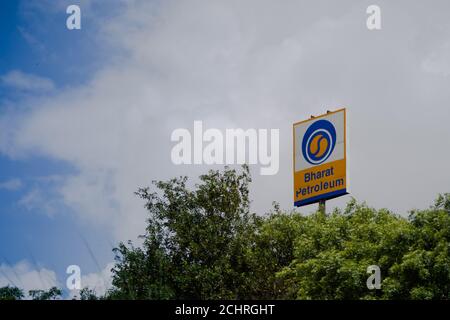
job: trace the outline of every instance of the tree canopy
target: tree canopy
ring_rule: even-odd
[[[398,215],[386,209],[375,209],[351,199],[344,210],[335,209],[327,214],[319,211],[306,216],[296,211],[283,212],[276,202],[268,213],[258,215],[250,211],[249,190],[251,179],[248,167],[244,166],[242,170],[211,171],[201,176],[199,182],[190,188],[186,177],[154,182],[154,187],[140,188],[136,193],[143,201],[149,213],[145,234],[141,236],[141,242],[138,246],[131,241],[119,244],[115,249],[116,263],[113,269],[113,287],[105,296],[97,297],[94,291],[86,288],[80,292],[80,300],[108,299],[450,299],[450,194],[439,195],[434,204],[427,210],[413,210],[407,215]],[[369,290],[366,284],[368,276],[367,267],[377,265],[381,271],[381,290]],[[53,288],[47,291],[33,290],[28,293],[32,299],[54,299],[62,296],[59,289]],[[21,289],[8,286],[0,289],[0,299],[23,299],[24,295]]]
[[[7,286],[0,288],[0,300],[21,300],[24,296],[23,290],[17,287],[12,287],[8,285],[9,286]]]
[[[121,243],[115,251],[117,262],[114,270],[112,298],[133,299],[396,299],[450,299],[450,194],[440,195],[433,206],[426,210],[414,210],[406,217],[395,214],[386,209],[377,210],[351,199],[343,211],[336,209],[329,214],[318,212],[306,216],[296,212],[282,212],[277,204],[265,215],[250,213],[249,186],[251,179],[247,166],[240,172],[228,169],[222,172],[212,171],[200,177],[200,182],[193,189],[187,188],[187,178],[179,178],[164,182],[154,182],[158,192],[145,188],[136,192],[145,202],[149,217],[143,246],[134,247],[132,243]],[[368,276],[367,267],[371,265],[378,265],[381,271],[381,290],[368,290],[366,283]]]

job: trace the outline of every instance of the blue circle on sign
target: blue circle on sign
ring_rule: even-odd
[[[335,128],[331,122],[326,120],[319,120],[310,125],[310,126],[306,131],[302,143],[302,150],[303,156],[306,161],[311,164],[316,165],[320,164],[326,161],[332,153],[334,149],[336,142],[336,132]]]

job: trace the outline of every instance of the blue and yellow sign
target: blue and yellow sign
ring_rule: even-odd
[[[348,186],[346,172],[346,109],[342,109],[332,112],[297,123],[293,124],[294,156],[294,206],[300,206],[306,205],[347,194]]]

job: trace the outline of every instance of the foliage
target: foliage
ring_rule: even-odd
[[[10,287],[8,284],[8,286],[0,288],[0,300],[21,300],[24,296],[23,290],[17,287]]]
[[[135,248],[131,243],[127,246],[122,242],[116,250],[117,262],[114,272],[113,284],[118,290],[110,294],[116,298],[145,299],[168,299],[177,297],[183,299],[233,299],[245,297],[249,289],[248,276],[250,270],[245,251],[252,246],[251,240],[259,219],[254,215],[249,213],[248,187],[250,180],[248,168],[244,167],[243,173],[237,174],[235,170],[213,171],[200,177],[201,182],[193,192],[186,187],[187,178],[174,179],[167,182],[155,182],[157,188],[163,191],[161,195],[144,188],[140,189],[137,194],[146,201],[146,206],[150,214],[142,248]]]
[[[273,211],[265,216],[250,214],[248,192],[251,179],[246,166],[241,173],[227,169],[223,172],[213,171],[200,177],[200,182],[193,190],[187,189],[187,178],[174,179],[167,182],[155,182],[159,194],[147,188],[140,189],[137,194],[145,201],[150,214],[143,245],[136,248],[131,242],[120,244],[115,250],[117,263],[113,271],[113,288],[108,297],[114,299],[364,299],[450,299],[450,194],[440,195],[434,206],[427,210],[412,211],[408,219],[384,209],[377,210],[351,200],[344,211],[336,210],[329,215],[319,212],[306,216],[296,212],[283,213],[276,203]],[[378,265],[382,273],[382,290],[369,290],[366,285],[369,265]]]
[[[80,295],[80,300],[98,300],[102,298],[97,296],[95,291],[86,287],[86,288],[81,289],[79,293]]]
[[[223,172],[213,171],[201,176],[199,182],[189,189],[186,176],[166,181],[154,182],[157,192],[143,187],[136,194],[144,201],[149,214],[146,231],[139,246],[131,242],[121,243],[115,248],[116,264],[113,270],[113,287],[104,297],[97,297],[95,291],[85,288],[80,291],[80,300],[116,299],[450,299],[450,194],[439,195],[433,206],[426,210],[412,210],[408,217],[395,214],[386,209],[376,210],[352,199],[343,211],[336,209],[328,214],[318,211],[307,216],[295,211],[284,213],[276,202],[271,212],[264,215],[250,213],[249,187],[251,180],[248,167],[244,166],[240,172],[226,168]],[[368,290],[366,283],[368,277],[367,268],[373,264],[381,267],[381,290]],[[34,300],[47,300],[60,298],[63,291],[54,287],[47,291],[31,290],[28,295]],[[23,291],[17,287],[0,287],[0,300],[24,298]]]
[[[31,290],[30,289],[29,294],[33,301],[34,300],[55,300],[61,297],[62,293],[62,290],[56,287],[53,287],[47,290]]]
[[[368,275],[366,271],[369,265],[378,265],[382,271],[389,270],[392,265],[401,261],[403,252],[407,251],[412,241],[412,229],[408,221],[385,210],[376,211],[363,204],[358,204],[353,200],[348,205],[344,213],[336,210],[328,216],[318,213],[313,214],[305,220],[303,229],[297,235],[294,245],[294,258],[290,265],[277,273],[277,277],[286,282],[286,298],[307,299],[372,299],[383,297],[378,291],[371,291],[367,289],[366,282]],[[383,274],[385,280],[390,279],[389,275]]]

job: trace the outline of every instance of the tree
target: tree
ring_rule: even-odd
[[[332,215],[313,214],[304,221],[306,226],[296,237],[294,258],[288,267],[277,273],[277,277],[286,283],[286,299],[450,299],[450,234],[449,195],[438,196],[435,205],[428,210],[416,210],[411,212],[409,218],[403,218],[384,209],[376,210],[368,207],[364,204],[358,204],[353,199],[343,214],[337,210]],[[365,284],[367,278],[366,269],[370,265],[378,265],[382,272],[382,289],[373,291],[368,290]]]
[[[97,296],[95,291],[86,287],[86,288],[81,289],[79,295],[80,293],[80,300],[98,300],[101,298],[97,297]]]
[[[390,276],[386,281],[386,298],[395,299],[450,299],[450,194],[439,195],[436,200],[434,206],[427,210],[413,210],[410,214],[409,219],[412,229],[412,240],[410,246],[403,256],[402,260],[394,264],[390,269]]]
[[[201,183],[196,185],[192,191],[187,188],[187,178],[183,177],[165,182],[154,182],[160,193],[150,192],[149,188],[140,188],[137,195],[146,201],[145,205],[150,214],[142,248],[135,248],[131,242],[126,245],[122,243],[115,249],[117,262],[114,270],[113,283],[117,290],[110,293],[112,297],[143,299],[165,299],[169,298],[194,299],[232,299],[245,297],[247,288],[247,275],[250,271],[247,261],[243,258],[257,222],[257,217],[249,212],[248,186],[251,180],[248,167],[244,166],[241,174],[227,168],[224,172],[212,171],[200,177]]]
[[[305,227],[304,222],[306,218],[298,214],[288,213],[281,212],[278,205],[274,204],[274,210],[266,216],[260,218],[254,230],[251,235],[246,235],[250,239],[249,244],[242,259],[247,262],[249,271],[246,275],[247,283],[247,294],[244,296],[248,299],[278,299],[286,297],[287,287],[283,280],[277,276],[277,272],[288,266],[292,261],[294,257],[294,247],[297,235],[302,233],[303,228]]]
[[[344,213],[336,209],[330,216],[318,212],[306,218],[302,229],[296,236],[294,252],[294,258],[289,266],[277,273],[277,277],[287,283],[285,299],[372,299],[380,297],[380,291],[369,291],[365,284],[368,276],[366,272],[368,266],[377,265],[383,270],[388,270],[392,264],[401,260],[403,253],[408,247],[412,240],[411,228],[407,220],[386,210],[376,210],[352,200],[348,205]]]
[[[9,286],[1,287],[0,290],[0,300],[20,300],[25,297],[24,296],[23,290],[22,290],[17,287],[12,287],[8,285]]]
[[[56,300],[62,296],[62,290],[56,287],[53,287],[47,290],[31,290],[30,289],[29,294],[33,301],[34,300]]]
[[[248,167],[244,166],[242,170],[211,171],[190,188],[187,177],[155,182],[156,191],[141,187],[136,193],[144,201],[149,214],[145,233],[141,238],[141,244],[121,243],[115,249],[116,263],[113,269],[113,287],[105,296],[97,297],[95,291],[85,288],[80,291],[80,300],[115,299],[396,299],[450,299],[450,194],[439,195],[433,206],[426,210],[412,210],[408,217],[398,215],[386,209],[377,210],[351,199],[344,210],[336,209],[329,214],[319,211],[306,216],[296,211],[283,212],[276,203],[268,214],[258,215],[250,212],[249,187],[251,180]],[[381,290],[370,290],[367,286],[367,267],[377,265],[381,271]],[[61,298],[61,290],[54,287],[48,290],[31,290],[28,295],[36,301]],[[0,289],[0,299],[24,299],[23,290],[9,286]]]
[[[397,215],[386,209],[377,210],[351,200],[344,211],[336,210],[329,214],[318,212],[306,216],[294,211],[288,213],[282,212],[277,204],[269,214],[257,216],[250,212],[248,193],[250,178],[248,168],[244,167],[241,173],[227,169],[223,172],[213,171],[200,177],[200,182],[191,191],[187,186],[187,178],[174,179],[167,182],[154,182],[159,192],[151,192],[149,188],[141,188],[137,193],[145,202],[150,215],[142,246],[135,247],[132,242],[122,243],[115,249],[117,262],[113,272],[114,289],[110,291],[109,298],[143,299],[398,299],[450,299],[450,194],[440,195],[430,210],[412,211],[409,218]],[[382,273],[382,290],[369,290],[366,285],[367,269],[371,264],[379,266]]]

